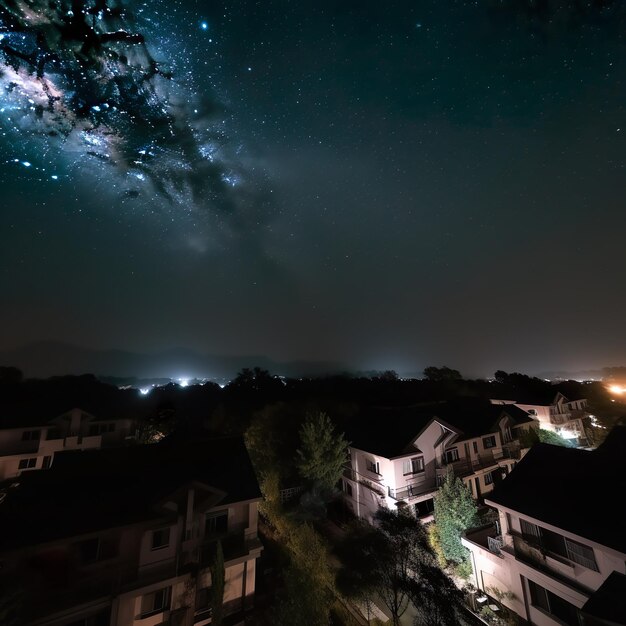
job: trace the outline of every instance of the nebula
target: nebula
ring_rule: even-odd
[[[233,214],[251,202],[251,192],[245,189],[247,174],[229,143],[225,128],[223,108],[217,98],[204,87],[202,93],[178,76],[159,49],[159,37],[144,30],[146,22],[131,5],[115,0],[4,0],[0,5],[0,121],[16,152],[7,159],[21,166],[44,171],[51,180],[59,178],[48,166],[56,158],[64,159],[81,171],[106,171],[117,177],[114,186],[126,198],[144,197],[150,202],[164,201],[192,209],[206,209],[220,215]],[[47,166],[26,160],[14,146],[31,146],[47,159]]]

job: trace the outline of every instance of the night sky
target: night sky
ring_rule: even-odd
[[[91,347],[152,351],[179,346],[216,354],[263,354],[278,359],[333,359],[363,369],[419,370],[426,365],[450,365],[468,374],[488,374],[499,368],[532,372],[599,367],[626,363],[625,290],[626,10],[618,1],[444,0],[383,1],[275,0],[230,2],[154,0],[146,2],[3,0],[0,4],[0,350],[48,338]]]

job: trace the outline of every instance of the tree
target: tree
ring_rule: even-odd
[[[461,536],[467,529],[475,525],[477,518],[477,507],[469,491],[461,479],[455,476],[452,470],[449,470],[442,485],[436,494],[434,500],[434,519],[437,526],[439,540],[443,554],[447,560],[458,566],[468,560],[468,550],[461,544]]]
[[[445,366],[440,368],[432,366],[424,368],[424,374],[427,379],[431,381],[450,381],[461,380],[462,376],[458,370],[452,369]]]
[[[350,530],[336,550],[342,564],[337,577],[338,588],[349,597],[365,600],[378,595],[391,614],[394,626],[399,624],[410,603],[414,604],[417,614],[415,623],[421,625],[433,625],[452,626],[459,623],[461,600],[460,594],[453,583],[437,564],[436,556],[429,546],[426,531],[418,519],[404,510],[396,511],[381,508],[376,514],[375,520],[376,526],[370,526],[358,521]]]
[[[324,490],[332,490],[342,474],[347,458],[347,443],[342,434],[337,434],[334,426],[328,415],[322,411],[307,417],[300,430],[300,446],[296,453],[296,465],[301,476],[312,485]]]
[[[330,564],[327,547],[319,535],[310,524],[292,524],[285,527],[287,533],[286,544],[291,556],[291,563],[285,573],[285,587],[277,607],[272,624],[283,626],[290,626],[294,624],[310,624],[314,626],[327,626],[334,594],[334,574]]]
[[[378,593],[380,586],[379,568],[380,564],[380,555],[386,554],[386,543],[383,536],[377,528],[358,520],[350,528],[336,548],[336,553],[341,563],[337,576],[336,582],[339,592],[347,598],[364,604],[367,614],[368,624],[372,608],[372,602]]]
[[[537,429],[530,429],[521,431],[519,438],[521,446],[528,449],[537,443],[545,443],[565,447],[575,447],[573,443],[554,432],[542,428]]]
[[[216,542],[216,552],[212,564],[210,568],[211,572],[211,581],[212,605],[211,624],[214,626],[221,626],[223,615],[223,608],[225,581],[225,571],[223,549],[221,539]]]
[[[558,434],[549,430],[540,428],[538,432],[539,442],[558,446],[574,448],[575,444]]]

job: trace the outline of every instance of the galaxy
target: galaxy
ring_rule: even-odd
[[[106,178],[121,197],[155,204],[166,203],[188,211],[206,211],[228,216],[236,214],[249,199],[239,188],[246,186],[246,174],[228,142],[224,119],[228,115],[210,86],[200,91],[182,62],[168,53],[168,38],[158,34],[169,25],[152,5],[103,0],[46,2],[19,1],[0,4],[0,86],[2,97],[1,118],[6,146],[10,144],[13,158],[4,162],[36,172],[40,177],[58,182],[60,161],[67,163],[68,176],[88,177],[95,172]],[[198,28],[208,30],[208,24],[203,21]]]
[[[296,2],[292,0],[106,0],[0,0],[0,345],[0,351],[46,340],[97,349],[123,349],[141,353],[182,348],[208,354],[267,357],[278,363],[295,359],[345,364],[347,369],[419,372],[428,365],[455,367],[465,375],[490,375],[497,369],[532,373],[585,370],[620,364],[626,359],[626,341],[619,313],[626,305],[623,195],[626,169],[626,4],[620,0],[419,0],[324,0]]]

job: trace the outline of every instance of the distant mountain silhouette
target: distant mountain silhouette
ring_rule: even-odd
[[[217,379],[232,378],[244,367],[261,367],[275,374],[294,377],[330,374],[345,371],[345,366],[336,362],[300,361],[278,362],[264,356],[229,356],[207,355],[183,348],[175,348],[148,354],[114,349],[108,350],[93,349],[54,341],[42,341],[9,350],[0,351],[0,364],[18,367],[28,377],[45,377],[59,375],[75,375],[90,373],[104,377],[135,378],[176,378],[180,377]]]

